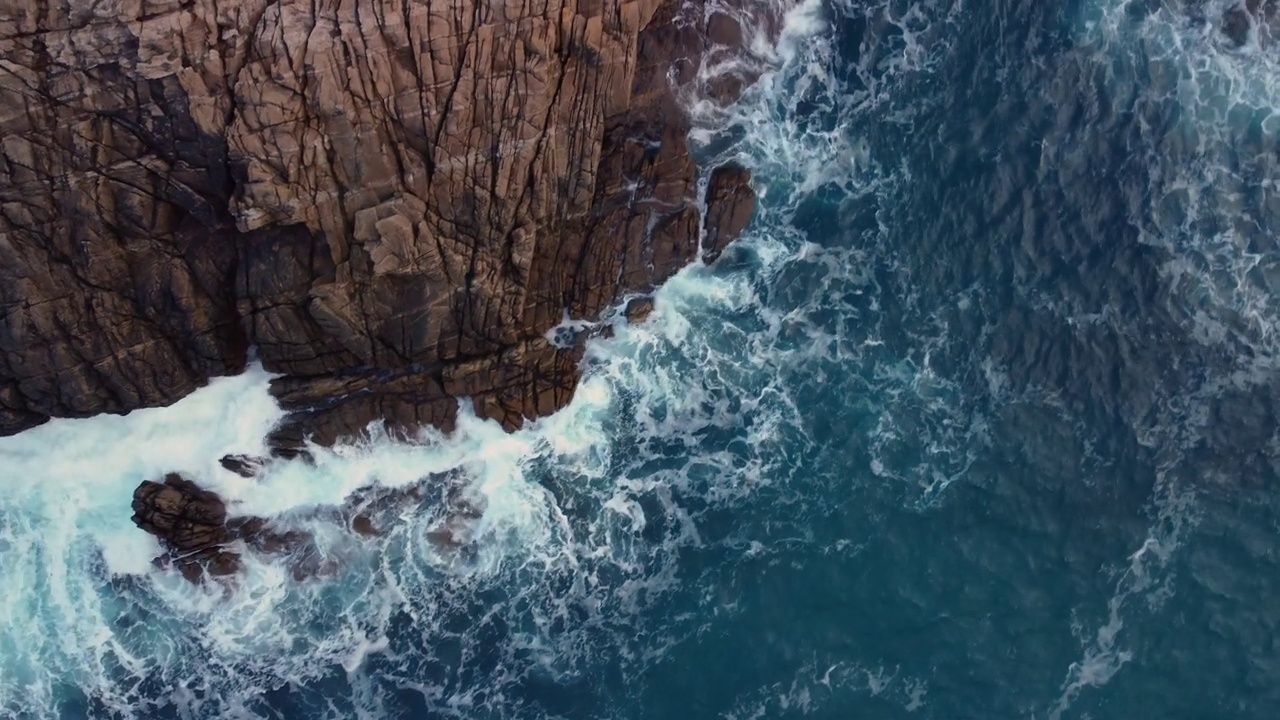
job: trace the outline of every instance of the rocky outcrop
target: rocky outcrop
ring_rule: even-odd
[[[136,490],[133,498],[134,523],[151,534],[164,538],[172,550],[178,553],[196,553],[218,548],[231,542],[232,538],[225,528],[227,517],[225,503],[213,493],[202,490],[193,483],[176,474],[170,474],[162,483],[146,481]]]
[[[229,522],[226,505],[216,494],[206,490],[178,474],[170,474],[161,482],[145,481],[135,491],[132,504],[134,524],[160,539],[166,551],[156,562],[163,567],[177,567],[190,581],[198,581],[206,576],[221,577],[236,573],[241,567],[241,548],[248,547],[274,554],[304,550],[303,559],[314,555],[310,536],[296,532],[274,532],[262,518],[240,518]],[[308,563],[295,563],[295,572],[301,576],[300,569]]]
[[[334,562],[321,554],[311,533],[279,528],[267,519],[251,516],[231,517],[223,499],[187,478],[173,472],[160,481],[144,481],[135,491],[132,504],[134,524],[159,540],[165,552],[154,561],[158,567],[178,569],[189,581],[196,582],[233,576],[242,569],[245,552],[266,556],[284,556],[294,578],[300,580],[335,571]],[[386,534],[393,521],[412,506],[434,502],[442,518],[425,533],[425,538],[443,552],[466,552],[475,526],[484,509],[483,503],[469,495],[463,477],[453,473],[426,477],[404,488],[388,488],[375,485],[355,491],[341,507],[313,508],[307,517],[343,527],[357,537],[377,537]],[[253,464],[236,464],[236,470],[251,477]],[[434,491],[438,498],[428,497]]]
[[[293,415],[275,438],[285,447],[310,434],[327,443],[381,417],[395,427],[452,426],[458,397],[471,397],[477,412],[512,427],[567,403],[577,381],[578,351],[552,346],[543,336],[565,316],[592,318],[630,292],[647,290],[705,252],[713,255],[745,226],[755,203],[746,171],[728,168],[713,175],[702,233],[697,170],[686,142],[690,123],[675,97],[697,81],[703,58],[741,51],[743,32],[728,15],[672,0],[595,0],[479,3],[472,0],[0,0],[0,432],[15,432],[54,416],[82,416],[172,402],[214,376],[240,371],[251,353],[280,377],[273,389]],[[706,88],[723,103],[751,79],[750,63],[720,63],[729,69]]]

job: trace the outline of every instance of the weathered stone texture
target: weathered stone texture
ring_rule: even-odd
[[[705,238],[701,234],[696,168],[687,150],[688,123],[671,86],[691,82],[711,43],[701,7],[664,0],[499,1],[439,0],[0,0],[0,432],[13,432],[55,416],[80,416],[172,402],[213,376],[242,370],[250,351],[281,378],[274,389],[296,416],[280,430],[281,440],[309,433],[329,442],[379,417],[399,426],[452,425],[458,396],[473,397],[477,411],[510,427],[564,405],[576,384],[577,352],[553,347],[541,339],[566,313],[591,318],[630,291],[649,289],[706,251],[715,253],[745,225],[755,204],[745,171],[731,168],[711,183]],[[719,45],[741,36],[721,14],[711,14]]]
[[[265,519],[251,516],[229,519],[226,505],[215,493],[201,488],[197,484],[177,473],[170,473],[162,482],[144,481],[134,492],[132,506],[134,524],[158,539],[166,552],[154,560],[160,567],[177,567],[187,579],[196,582],[208,576],[218,577],[236,573],[242,566],[242,551],[248,549],[271,555],[288,554],[294,576],[299,578],[323,572],[324,563],[318,555],[312,535],[299,531],[278,531]]]

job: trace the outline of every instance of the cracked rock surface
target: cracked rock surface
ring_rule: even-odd
[[[173,402],[214,376],[240,372],[252,351],[277,378],[272,389],[292,415],[276,433],[280,447],[296,446],[305,435],[330,443],[378,418],[395,427],[453,426],[459,397],[471,397],[477,412],[511,427],[564,406],[577,383],[578,353],[548,344],[543,335],[566,315],[591,319],[630,292],[648,290],[703,254],[716,255],[750,220],[755,200],[746,171],[728,166],[711,174],[703,219],[697,169],[686,142],[690,124],[675,95],[695,81],[704,59],[744,40],[730,16],[677,0],[101,0],[0,0],[0,432],[13,433],[55,416],[84,416]],[[751,77],[721,77],[711,93],[728,102]]]
[[[171,473],[160,482],[144,481],[134,492],[132,506],[134,513],[132,520],[136,526],[159,539],[165,552],[154,560],[156,566],[177,568],[189,581],[198,582],[207,577],[220,577],[234,574],[242,568],[242,552],[247,549],[271,555],[288,554],[294,577],[298,579],[321,572],[325,568],[310,534],[298,531],[276,531],[266,519],[255,517],[228,518],[227,507],[221,498],[179,474]]]

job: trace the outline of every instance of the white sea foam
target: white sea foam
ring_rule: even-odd
[[[1102,686],[1109,682],[1123,666],[1134,658],[1134,653],[1122,644],[1120,637],[1125,627],[1125,613],[1132,605],[1139,605],[1137,612],[1153,612],[1160,608],[1172,592],[1169,564],[1182,543],[1186,532],[1195,522],[1196,508],[1194,495],[1170,480],[1158,485],[1150,533],[1141,546],[1130,556],[1115,585],[1114,593],[1107,603],[1106,620],[1090,633],[1083,623],[1077,622],[1073,627],[1082,644],[1082,657],[1070,666],[1060,689],[1060,696],[1047,715],[1052,720],[1060,720],[1084,689]]]
[[[2,572],[7,581],[0,602],[0,647],[7,661],[0,689],[0,709],[15,717],[54,717],[66,711],[68,685],[123,716],[145,715],[135,684],[150,681],[182,688],[178,695],[201,716],[254,716],[256,693],[279,683],[312,680],[334,667],[355,676],[374,656],[407,663],[418,650],[394,647],[387,638],[394,618],[408,615],[426,638],[440,638],[443,624],[484,588],[511,587],[512,578],[525,578],[525,587],[500,612],[525,629],[512,638],[512,649],[544,654],[551,667],[570,668],[593,650],[562,627],[579,607],[611,604],[634,613],[675,581],[661,559],[670,549],[636,549],[636,539],[654,519],[645,498],[667,495],[670,473],[619,475],[604,422],[617,423],[616,395],[620,390],[642,398],[644,432],[675,438],[716,421],[728,423],[684,377],[647,374],[644,353],[678,352],[687,333],[686,304],[732,296],[731,286],[678,279],[644,328],[625,328],[612,343],[593,342],[589,350],[598,370],[589,373],[570,407],[512,434],[464,412],[452,437],[430,432],[407,444],[376,435],[357,445],[312,449],[316,463],[273,462],[251,481],[222,469],[216,461],[226,453],[262,454],[264,436],[281,414],[267,391],[268,376],[256,368],[239,377],[219,379],[171,407],[77,421],[61,421],[0,441],[0,462],[5,467]],[[235,592],[196,587],[149,564],[159,547],[129,522],[131,492],[139,482],[179,471],[222,493],[236,513],[274,517],[314,532],[322,552],[340,564],[334,579],[297,584],[285,561],[249,555]],[[444,518],[443,502],[409,508],[383,541],[361,540],[308,513],[313,507],[338,504],[354,490],[373,484],[398,488],[450,470],[461,470],[485,510],[474,531],[477,552],[465,558],[436,548],[422,534]],[[659,511],[677,520],[671,542],[697,542],[678,504],[668,497]],[[557,499],[544,487],[549,467],[569,481],[559,487],[582,495]],[[430,689],[446,705],[459,703],[462,686]],[[610,566],[625,576],[619,585],[594,587]],[[564,580],[579,586],[576,599],[553,590]],[[576,512],[572,504],[599,507],[604,514]],[[657,568],[642,553],[659,553]],[[352,689],[368,680],[352,676]]]
[[[158,548],[152,539],[131,526],[131,492],[138,483],[176,470],[207,478],[222,474],[217,458],[231,451],[261,452],[265,433],[281,414],[265,390],[266,374],[252,369],[239,377],[217,379],[181,403],[167,408],[139,411],[123,417],[101,416],[83,420],[57,420],[14,437],[0,438],[0,526],[7,543],[0,555],[0,577],[6,578],[0,596],[0,651],[6,662],[0,681],[0,709],[23,716],[52,716],[59,682],[94,689],[108,699],[116,690],[107,676],[114,667],[136,672],[157,660],[135,655],[109,627],[112,620],[128,613],[127,603],[107,585],[111,578],[146,573]]]
[[[1148,127],[1145,162],[1153,169],[1147,207],[1134,212],[1141,241],[1168,254],[1162,270],[1169,284],[1171,301],[1179,305],[1198,342],[1240,350],[1235,357],[1274,366],[1280,356],[1279,307],[1273,287],[1280,254],[1274,241],[1275,221],[1266,198],[1276,193],[1277,155],[1276,128],[1280,113],[1280,44],[1269,39],[1270,29],[1253,19],[1245,44],[1237,46],[1224,29],[1228,14],[1242,5],[1236,0],[1211,0],[1200,3],[1162,2],[1140,16],[1130,13],[1131,2],[1103,2],[1094,11],[1095,19],[1087,23],[1083,42],[1098,62],[1109,63],[1118,83],[1134,84],[1130,68],[1146,69],[1154,78],[1136,97],[1136,113],[1176,103],[1181,112],[1174,127]]]
[[[898,668],[871,667],[840,661],[824,666],[812,661],[801,664],[789,682],[772,683],[740,697],[731,711],[724,715],[725,720],[756,720],[786,716],[806,715],[825,710],[830,713],[830,706],[847,707],[849,696],[875,697],[899,706],[910,714],[927,706],[928,684],[925,680],[904,676]]]

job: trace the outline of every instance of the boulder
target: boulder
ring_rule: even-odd
[[[703,239],[702,248],[703,259],[708,263],[714,262],[725,248],[744,231],[754,216],[756,205],[756,196],[750,184],[750,172],[738,164],[730,163],[716,168],[710,175],[706,192],[706,233]]]
[[[653,311],[655,306],[652,297],[638,297],[630,299],[625,308],[625,316],[629,324],[639,324],[645,321]]]
[[[247,547],[266,554],[301,553],[301,558],[293,563],[297,577],[315,572],[300,573],[297,568],[306,566],[314,552],[313,538],[305,533],[294,531],[277,532],[265,519],[252,517],[229,519],[225,503],[219,496],[176,473],[171,473],[161,482],[145,481],[135,490],[132,505],[134,513],[132,520],[138,527],[158,538],[167,552],[155,561],[160,568],[177,567],[188,580],[199,582],[205,577],[221,577],[236,574],[243,567],[239,547]]]
[[[264,458],[237,454],[223,456],[219,462],[222,467],[245,478],[254,478],[268,461]]]
[[[226,526],[227,516],[226,506],[218,496],[175,473],[167,476],[163,482],[144,481],[134,492],[132,507],[134,513],[132,520],[138,527],[159,538],[174,553],[181,555],[197,553],[227,544],[233,539]]]

